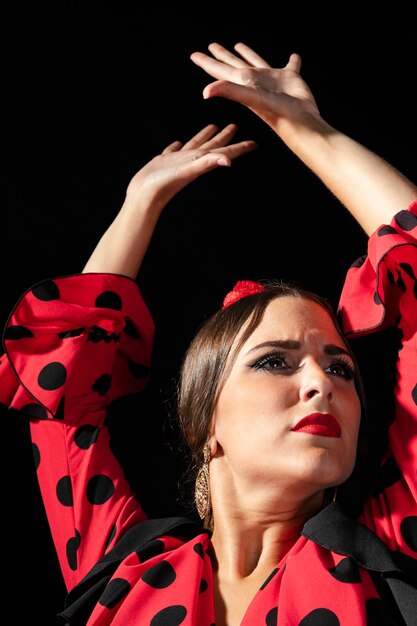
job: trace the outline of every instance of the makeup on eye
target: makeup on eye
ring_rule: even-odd
[[[257,360],[249,366],[255,370],[268,368],[272,370],[276,370],[280,369],[281,371],[291,369],[290,365],[286,362],[287,358],[287,353],[275,352],[266,354],[265,356]]]
[[[295,371],[299,367],[300,363],[298,355],[302,347],[301,342],[290,340],[276,340],[261,343],[250,349],[247,354],[269,347],[271,350],[265,353],[259,358],[249,364],[250,368],[257,370],[265,369],[270,371],[285,372]],[[354,361],[348,350],[339,346],[332,344],[327,344],[323,346],[323,356],[338,356],[329,362],[323,364],[324,371],[328,371],[330,375],[339,376],[348,380],[352,380],[355,375],[356,369]],[[278,346],[287,350],[278,350]]]
[[[348,380],[352,380],[354,378],[356,371],[355,367],[351,360],[345,357],[340,358],[332,361],[326,370],[334,369],[334,370],[338,369],[338,372],[334,371],[333,373],[337,376],[340,375]]]

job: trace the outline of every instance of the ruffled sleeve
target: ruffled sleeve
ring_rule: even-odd
[[[386,429],[386,445],[378,478],[363,514],[363,521],[377,533],[391,549],[399,550],[413,557],[417,556],[417,316],[417,201],[396,214],[389,225],[382,225],[369,239],[367,255],[363,256],[349,269],[339,304],[339,317],[343,330],[349,339],[371,334],[383,341],[389,336],[379,331],[392,331],[390,337],[394,337],[394,350],[395,371],[391,398],[378,415],[371,416],[380,427]],[[384,343],[380,352],[384,368],[388,368],[388,342]],[[375,380],[373,393],[382,394],[384,385],[382,380]],[[375,362],[370,364],[376,371],[380,364]]]
[[[4,336],[5,353],[1,365],[0,400],[20,417],[23,413],[30,418],[30,431],[38,481],[55,546],[67,588],[71,589],[118,540],[129,528],[146,518],[112,450],[106,418],[108,405],[121,396],[137,392],[145,386],[149,376],[154,328],[152,319],[135,282],[128,277],[112,274],[91,274],[62,277],[40,282],[23,294],[8,319]]]
[[[40,282],[24,293],[13,310],[7,322],[3,340],[7,358],[2,361],[2,386],[0,401],[12,408],[22,410],[34,417],[62,417],[63,407],[68,392],[75,389],[76,396],[93,394],[108,404],[120,396],[140,391],[148,380],[153,341],[154,325],[150,314],[142,298],[137,283],[128,277],[112,274],[94,274],[68,276]]]
[[[364,334],[388,325],[396,318],[399,308],[399,292],[392,303],[390,297],[397,288],[411,295],[411,305],[415,304],[417,293],[417,274],[415,263],[417,240],[417,200],[407,210],[403,210],[396,214],[390,225],[383,225],[370,237],[367,254],[359,258],[349,269],[339,303],[339,314],[344,331],[347,336]],[[408,317],[416,319],[414,308],[404,311]]]

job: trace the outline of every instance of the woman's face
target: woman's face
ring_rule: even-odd
[[[241,348],[221,392],[214,412],[212,446],[215,465],[232,477],[232,484],[240,489],[268,485],[292,490],[296,484],[302,494],[309,495],[346,480],[354,467],[361,409],[354,381],[354,363],[329,314],[314,301],[285,296],[277,298],[268,304],[261,322]]]

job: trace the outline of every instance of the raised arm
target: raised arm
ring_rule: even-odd
[[[230,143],[238,128],[232,124],[220,131],[209,124],[186,143],[174,142],[139,171],[130,182],[122,208],[95,248],[82,273],[41,281],[24,293],[10,314],[4,337],[5,352],[0,367],[1,388],[0,401],[11,409],[10,414],[29,419],[38,480],[50,527],[66,586],[71,590],[128,529],[145,519],[146,515],[131,488],[112,448],[107,420],[108,409],[114,401],[138,393],[145,388],[150,374],[154,325],[135,279],[161,211],[174,195],[199,176],[218,166],[228,166],[234,158],[254,148],[256,144],[250,141]],[[147,419],[146,414],[134,418]]]
[[[322,118],[312,93],[300,75],[301,59],[298,54],[291,54],[284,68],[273,68],[253,50],[243,43],[236,43],[233,53],[215,42],[208,46],[210,54],[194,52],[190,59],[216,80],[205,87],[203,94],[205,98],[218,96],[239,102],[247,107],[267,123],[302,162],[310,168],[349,211],[369,236],[382,223],[389,224],[394,214],[410,205],[417,197],[417,186],[386,161],[350,137],[332,127]]]
[[[233,123],[219,131],[215,125],[208,125],[184,144],[178,141],[173,142],[136,173],[128,185],[125,200],[117,216],[102,237],[84,268],[83,272],[106,272],[123,274],[135,279],[147,249],[160,214],[169,201],[184,187],[200,176],[219,166],[229,166],[234,158],[254,149],[257,144],[253,141],[243,141],[233,144],[229,143],[238,130]]]

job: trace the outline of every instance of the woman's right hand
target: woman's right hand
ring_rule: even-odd
[[[382,224],[389,224],[398,210],[407,208],[417,197],[417,186],[378,155],[350,137],[331,126],[321,117],[313,95],[305,81],[300,77],[301,59],[298,54],[291,54],[287,63],[283,68],[273,68],[253,50],[241,42],[234,46],[236,55],[215,42],[208,46],[212,56],[197,51],[191,55],[191,60],[217,80],[207,85],[202,93],[206,97],[220,96],[242,103],[271,126],[277,134],[300,160],[318,177],[349,211],[369,236]]]

